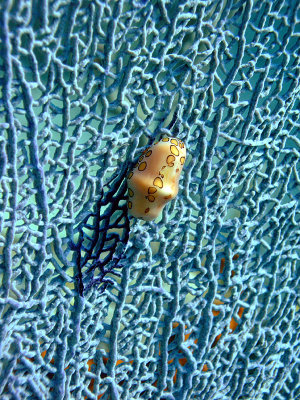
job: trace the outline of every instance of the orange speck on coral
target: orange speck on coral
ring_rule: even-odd
[[[208,370],[208,368],[207,364],[204,364],[202,371],[205,372],[209,371]]]

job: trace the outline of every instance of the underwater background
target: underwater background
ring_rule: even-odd
[[[32,399],[58,399],[279,400],[300,398],[300,356],[299,170],[300,138],[299,131],[300,2],[295,0],[100,1],[96,0],[0,0],[0,396],[1,400]],[[178,196],[164,208],[161,216],[154,221],[147,222],[127,216],[126,176],[143,150],[163,136],[174,136],[185,142],[187,157],[181,176]]]

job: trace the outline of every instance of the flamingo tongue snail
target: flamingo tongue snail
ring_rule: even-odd
[[[184,144],[180,139],[165,137],[145,150],[139,158],[138,162],[130,172],[127,177],[128,193],[128,204],[129,213],[133,216],[148,221],[154,220],[159,216],[165,205],[177,195],[180,176],[186,157],[186,149]]]

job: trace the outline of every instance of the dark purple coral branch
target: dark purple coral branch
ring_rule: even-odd
[[[113,178],[102,188],[99,200],[95,203],[95,211],[88,214],[79,225],[77,229],[79,236],[77,243],[71,242],[71,248],[77,253],[76,262],[78,272],[76,279],[78,283],[78,291],[81,296],[93,286],[98,286],[101,293],[104,292],[108,285],[112,285],[115,281],[106,275],[121,276],[116,270],[124,267],[120,262],[124,257],[124,250],[128,242],[130,226],[127,211],[127,207],[125,203],[127,186],[125,178],[126,169],[121,175]],[[102,213],[104,205],[107,209]],[[121,233],[117,233],[116,230],[121,230]],[[108,191],[104,192],[107,187]]]

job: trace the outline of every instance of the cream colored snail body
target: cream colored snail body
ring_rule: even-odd
[[[153,220],[158,217],[165,205],[177,195],[180,175],[186,158],[186,149],[184,144],[180,139],[165,137],[148,148],[143,152],[134,168],[130,172],[127,177],[128,191],[128,205],[129,213],[133,216],[148,221]]]

